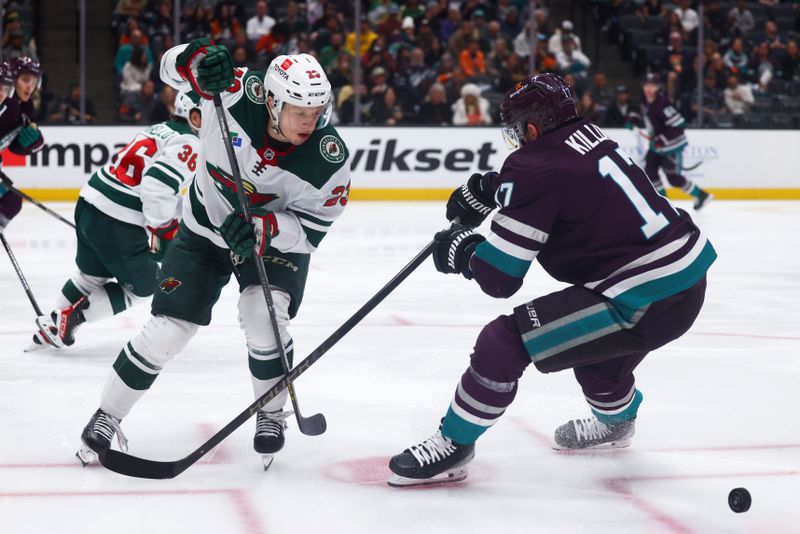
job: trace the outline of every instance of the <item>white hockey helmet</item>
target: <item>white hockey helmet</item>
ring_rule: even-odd
[[[286,103],[301,107],[314,107],[323,106],[323,112],[317,122],[316,129],[320,129],[326,126],[330,118],[332,109],[332,92],[331,85],[322,67],[314,57],[308,54],[299,54],[295,55],[280,55],[271,62],[264,79],[264,85],[267,98],[273,96],[273,106],[269,107],[269,99],[267,105],[274,128],[280,132],[279,119],[282,108]]]
[[[184,91],[177,91],[174,102],[174,111],[173,115],[179,117],[183,118],[188,121],[190,120],[190,114],[193,109],[197,109],[199,112],[199,105],[194,103]]]

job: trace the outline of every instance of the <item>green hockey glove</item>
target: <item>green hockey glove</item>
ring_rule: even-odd
[[[193,40],[177,58],[176,69],[183,78],[190,82],[194,91],[206,99],[212,99],[214,95],[221,93],[231,86],[234,80],[233,63],[229,52],[225,46],[215,45],[213,40],[206,38]]]
[[[241,210],[237,209],[227,216],[220,228],[220,234],[233,252],[244,259],[252,256],[254,247],[257,247],[258,256],[263,256],[271,241],[278,233],[278,224],[274,213],[261,208],[251,209],[251,224],[247,223]]]

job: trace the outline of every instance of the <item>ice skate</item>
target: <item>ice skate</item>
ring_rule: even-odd
[[[635,431],[635,418],[630,420],[612,424],[604,424],[594,417],[589,418],[572,420],[556,429],[554,437],[555,441],[554,449],[561,450],[593,449],[612,448],[621,448],[629,446]]]
[[[697,211],[701,210],[708,202],[714,198],[713,195],[705,191],[701,190],[699,194],[695,199],[693,209]]]
[[[257,415],[256,427],[256,431],[253,442],[255,451],[262,455],[263,466],[265,471],[270,467],[274,459],[274,454],[278,452],[283,448],[285,441],[284,432],[288,426],[286,419],[294,412],[288,411],[277,411],[271,412],[259,411]]]
[[[389,467],[393,474],[388,481],[389,486],[396,487],[403,487],[442,483],[450,483],[460,481],[466,478],[468,473],[466,466],[474,457],[475,445],[461,445],[442,435],[438,430],[432,437],[416,445],[393,457],[390,461]]]
[[[39,348],[43,348],[45,344],[58,348],[73,345],[75,340],[74,336],[76,329],[86,320],[82,312],[90,306],[87,297],[82,297],[69,307],[51,312],[50,316],[39,316],[36,320],[38,331],[34,334],[33,343],[27,350],[35,350]]]
[[[127,451],[127,440],[121,430],[120,425],[120,420],[113,417],[108,414],[99,408],[94,414],[84,429],[81,435],[82,447],[76,452],[76,456],[84,467],[96,459],[99,452],[110,448],[112,439],[116,436],[119,447],[123,451]]]

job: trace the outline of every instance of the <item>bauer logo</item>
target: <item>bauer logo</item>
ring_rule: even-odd
[[[327,135],[322,138],[320,142],[320,152],[324,159],[332,163],[339,163],[343,161],[345,157],[344,147],[341,141],[333,135]]]

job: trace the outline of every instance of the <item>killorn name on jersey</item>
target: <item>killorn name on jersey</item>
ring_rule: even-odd
[[[582,128],[577,130],[564,141],[568,146],[577,151],[580,155],[584,155],[593,149],[603,141],[609,139],[601,129],[593,124],[585,124]],[[586,131],[585,134],[582,129]]]

